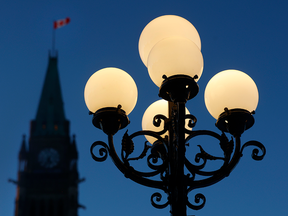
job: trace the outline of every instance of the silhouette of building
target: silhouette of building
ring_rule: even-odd
[[[25,137],[23,139],[19,154],[19,161],[18,180],[13,182],[17,184],[17,192],[15,208],[15,216],[78,216],[78,207],[82,207],[78,203],[78,185],[80,181],[77,168],[78,153],[76,148],[75,135],[70,140],[69,123],[65,116],[57,64],[57,56],[53,57],[49,54],[49,62],[39,103],[36,118],[31,121],[30,130],[30,135],[27,148]]]

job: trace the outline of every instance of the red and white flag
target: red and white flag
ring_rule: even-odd
[[[70,18],[68,16],[67,18],[58,20],[56,21],[54,21],[54,29],[57,29],[62,27],[66,25],[70,22]]]

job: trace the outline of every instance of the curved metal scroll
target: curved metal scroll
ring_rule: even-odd
[[[167,125],[168,119],[166,116],[159,114],[155,116],[154,115],[153,121],[153,125],[156,127],[160,127],[160,126],[163,120],[164,122],[164,126],[162,131],[156,132],[152,132],[157,134],[160,135],[161,135],[165,133],[168,129]]]
[[[192,164],[186,157],[185,160],[185,165],[186,167],[193,176],[196,174],[203,176],[210,176],[215,174],[219,171],[218,170],[214,171],[204,171],[200,170],[205,167],[207,160],[223,160],[223,164],[222,167],[226,165],[230,158],[231,154],[233,150],[233,141],[229,141],[226,136],[225,134],[220,135],[214,132],[205,130],[201,130],[197,131],[193,131],[186,139],[186,142],[193,138],[197,136],[203,135],[207,135],[215,138],[219,140],[219,145],[223,151],[224,157],[218,157],[211,155],[204,150],[201,145],[196,145],[200,148],[200,153],[196,154],[195,158],[195,162],[199,164],[201,158],[203,161],[201,164],[197,165]]]
[[[159,192],[155,192],[157,193],[152,194],[151,199],[151,203],[153,207],[160,209],[162,209],[168,206],[169,205],[169,201],[165,202],[167,203],[161,204],[157,204],[156,202],[160,202],[162,198],[162,196]],[[154,198],[156,201],[155,203]]]
[[[188,114],[185,115],[185,120],[188,119],[189,119],[189,122],[187,126],[192,129],[194,126],[195,128],[196,122],[197,124],[197,119],[194,115]],[[186,128],[184,128],[185,133],[190,134],[193,132],[191,131]]]
[[[132,150],[128,152],[127,151],[123,152],[123,147],[121,154],[123,162],[128,166],[130,166],[130,161],[132,160],[136,160],[144,158],[144,156],[146,156],[148,149],[152,147],[151,146],[147,146],[145,141],[145,145],[144,149],[141,154],[137,157],[129,158],[129,155],[133,153],[134,148],[134,145],[132,139],[138,136],[143,135],[147,135],[155,137],[158,141],[159,143],[153,145],[150,155],[147,156],[147,163],[148,167],[155,171],[149,172],[143,172],[135,170],[132,171],[138,175],[145,177],[152,177],[157,175],[163,173],[167,166],[167,161],[165,157],[164,155],[163,157],[163,151],[167,152],[166,144],[163,144],[167,142],[167,141],[160,136],[157,132],[149,131],[140,131],[134,133],[130,136],[126,135],[125,142],[128,142],[130,146],[133,145],[133,147],[128,147],[133,150]],[[155,145],[156,147],[160,145],[163,147],[158,150],[162,149],[162,151],[155,150]],[[159,158],[163,161],[161,162],[163,163],[156,165],[152,163],[157,163]],[[123,144],[123,139],[122,142],[122,146],[127,144]]]
[[[93,159],[98,162],[102,162],[106,160],[108,156],[109,148],[106,143],[105,143],[101,141],[97,141],[93,143],[90,148],[90,152]],[[96,156],[93,152],[93,149],[98,146],[101,146],[99,150],[99,154],[101,157]]]
[[[257,148],[253,149],[252,153],[252,157],[254,160],[258,160],[258,161],[263,159],[266,153],[266,150],[263,144],[257,141],[250,141],[246,142],[242,147],[241,150],[241,155],[243,152],[244,148],[248,147],[249,146],[254,146],[260,148],[258,149]],[[259,155],[259,149],[261,150],[263,154]]]
[[[203,208],[206,202],[206,199],[204,195],[200,193],[199,193],[195,195],[195,203],[196,203],[200,205],[197,205],[191,204],[188,200],[187,202],[187,206],[191,209],[195,210],[199,210]],[[200,204],[199,204],[200,202],[202,199],[202,203]]]

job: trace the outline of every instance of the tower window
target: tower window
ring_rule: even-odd
[[[46,121],[43,121],[42,124],[42,129],[44,129],[45,131],[46,127]]]

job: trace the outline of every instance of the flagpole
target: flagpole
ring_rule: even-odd
[[[55,49],[55,28],[53,25],[52,36],[52,55],[54,55]],[[54,22],[55,24],[55,21]]]
[[[68,16],[67,18],[59,20],[53,22],[52,38],[52,55],[56,55],[54,56],[57,57],[57,52],[55,50],[55,45],[56,37],[55,35],[56,29],[60,28],[66,25],[70,22],[70,18]]]

